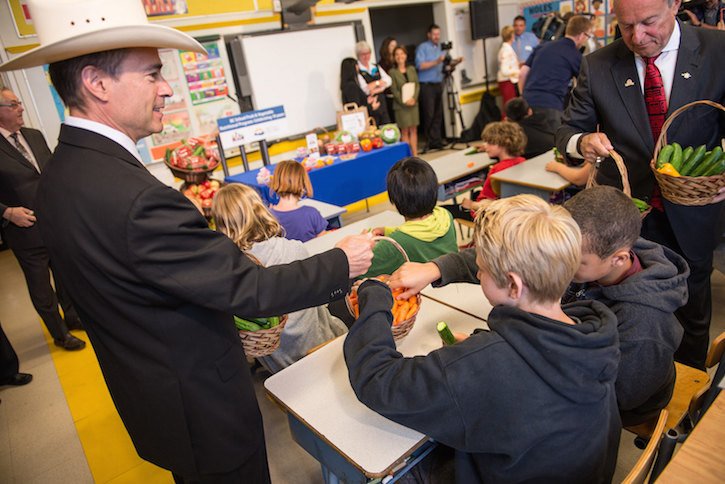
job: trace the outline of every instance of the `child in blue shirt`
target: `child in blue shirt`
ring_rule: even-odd
[[[326,231],[328,223],[322,216],[318,210],[313,207],[300,205],[300,200],[303,196],[312,197],[313,189],[309,176],[301,164],[291,160],[285,160],[276,165],[270,185],[271,190],[277,193],[280,199],[279,203],[270,207],[270,212],[277,218],[284,229],[286,238],[305,242],[322,234]]]

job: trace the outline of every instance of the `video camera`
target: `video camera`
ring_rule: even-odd
[[[682,2],[678,11],[677,18],[683,21],[689,21],[690,19],[689,15],[684,10],[690,10],[696,8],[704,7],[707,2],[704,0],[691,0]]]
[[[441,50],[446,51],[447,51],[451,50],[453,46],[453,42],[451,41],[447,41],[449,42],[443,42],[439,45],[441,45]]]

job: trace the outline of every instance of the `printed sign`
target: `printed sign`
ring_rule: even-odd
[[[262,140],[275,139],[286,129],[287,122],[284,107],[280,105],[271,108],[245,112],[240,114],[218,119],[217,123],[220,137],[224,149],[241,146]]]

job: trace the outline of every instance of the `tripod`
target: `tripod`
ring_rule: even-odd
[[[450,148],[454,150],[457,144],[465,143],[465,147],[469,146],[469,142],[463,142],[460,137],[454,136],[456,131],[456,116],[457,116],[461,126],[461,133],[466,129],[462,113],[458,91],[456,88],[452,75],[453,69],[444,72],[444,88],[446,92],[449,115],[450,130],[451,136],[450,138],[451,142]]]

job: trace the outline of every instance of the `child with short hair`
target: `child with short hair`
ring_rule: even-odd
[[[635,425],[655,417],[671,398],[675,381],[674,354],[682,340],[683,330],[673,312],[687,301],[687,280],[689,269],[684,259],[666,247],[639,237],[641,226],[641,215],[631,199],[615,187],[597,186],[581,192],[563,204],[581,228],[583,242],[581,266],[574,276],[574,282],[565,295],[564,302],[586,299],[601,301],[617,315],[621,357],[616,385],[618,404],[624,425]]]
[[[218,231],[228,236],[241,250],[266,266],[285,264],[310,257],[301,242],[281,237],[282,227],[265,206],[255,189],[242,184],[229,184],[218,191],[213,199],[212,214]],[[288,319],[282,333],[279,348],[270,355],[257,358],[273,374],[305,356],[308,350],[346,332],[347,328],[341,321],[331,315],[325,306],[318,306],[288,314]]]
[[[316,208],[299,204],[301,197],[313,197],[313,188],[309,176],[301,164],[292,160],[286,160],[276,164],[269,188],[276,193],[280,199],[278,203],[270,207],[270,211],[277,219],[285,230],[285,238],[305,242],[323,234],[328,227],[328,223]]]
[[[427,162],[417,157],[410,157],[398,161],[389,171],[387,177],[387,188],[390,201],[406,220],[402,225],[395,227],[380,227],[373,230],[374,234],[388,236],[400,244],[412,261],[425,262],[447,253],[457,252],[458,248],[455,228],[451,215],[441,207],[437,207],[438,182],[435,172]],[[375,245],[372,265],[364,277],[370,277],[382,274],[390,274],[406,261],[401,254],[392,244],[382,240]]]
[[[484,143],[481,148],[487,153],[490,158],[500,160],[490,167],[482,189],[474,201],[465,198],[460,205],[448,205],[443,207],[450,211],[454,217],[472,221],[475,216],[475,211],[481,207],[480,202],[487,199],[494,200],[499,198],[499,187],[492,182],[491,175],[526,161],[523,155],[527,142],[527,138],[522,128],[515,122],[501,121],[503,122],[493,122],[486,125],[481,135]]]
[[[580,263],[581,238],[578,226],[564,208],[551,206],[533,195],[522,195],[490,202],[477,216],[474,236],[478,274],[484,294],[494,307],[487,320],[491,332],[479,331],[459,343],[413,358],[404,358],[397,350],[390,331],[392,296],[387,285],[372,280],[364,282],[358,290],[360,316],[345,339],[344,354],[352,387],[360,400],[369,407],[394,421],[423,433],[455,450],[456,481],[463,483],[486,481],[497,482],[545,481],[556,482],[611,482],[616,460],[620,430],[614,386],[619,356],[615,315],[598,301],[580,301],[561,308],[559,301]]]

